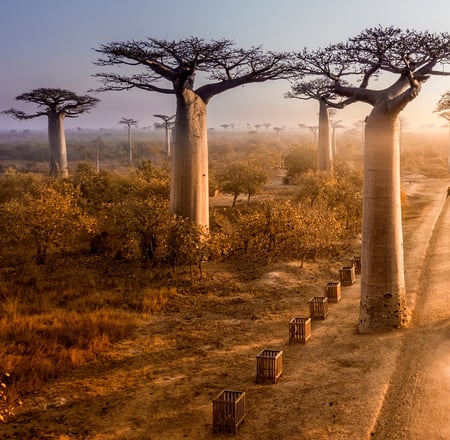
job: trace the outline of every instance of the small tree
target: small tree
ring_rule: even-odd
[[[232,195],[233,197],[232,207],[236,206],[236,201],[239,194],[247,194],[247,205],[249,205],[251,196],[252,196],[259,192],[268,179],[268,173],[263,169],[253,164],[243,163],[232,163],[224,168],[221,172],[217,174],[216,178],[219,188],[223,193]]]
[[[12,108],[3,112],[21,120],[30,119],[42,116],[47,116],[48,120],[48,132],[50,152],[49,164],[50,166],[50,175],[54,177],[58,176],[67,177],[68,171],[67,152],[63,122],[65,118],[75,118],[82,114],[90,111],[99,101],[98,99],[87,95],[79,95],[67,90],[56,88],[39,88],[23,94],[16,97],[16,100],[30,102],[38,105],[38,111],[29,115],[22,111]]]
[[[103,81],[103,86],[97,91],[118,91],[136,88],[142,90],[172,95],[176,98],[175,140],[172,153],[172,170],[170,204],[172,213],[189,218],[198,224],[209,228],[207,123],[206,116],[206,108],[211,98],[225,91],[251,83],[256,83],[283,78],[289,74],[290,68],[287,64],[288,54],[271,52],[264,53],[258,46],[247,50],[234,47],[232,42],[226,39],[207,42],[202,39],[191,37],[177,41],[160,40],[152,38],[142,41],[115,42],[103,45],[97,51],[102,57],[96,63],[100,66],[139,66],[145,71],[131,75],[122,75],[115,73],[99,73],[95,75]],[[195,89],[195,81],[201,75],[202,85]]]
[[[291,148],[284,158],[284,164],[287,171],[286,176],[287,180],[296,179],[302,174],[310,170],[317,170],[317,149],[312,146],[296,146]]]
[[[311,210],[314,206],[315,202],[319,197],[321,197],[326,190],[325,185],[328,179],[330,178],[329,173],[325,172],[316,172],[309,170],[300,176],[297,181],[298,186],[297,197],[298,201],[307,201]]]
[[[135,127],[138,125],[138,121],[135,120],[131,118],[122,118],[119,122],[119,124],[122,124],[127,126],[128,141],[129,161],[129,165],[132,166],[133,158],[132,153],[131,132],[131,127]]]
[[[175,274],[178,268],[182,268],[189,267],[192,284],[198,278],[202,279],[202,263],[207,259],[209,252],[209,235],[205,228],[189,219],[173,215],[169,225],[169,229],[167,239],[167,259]]]

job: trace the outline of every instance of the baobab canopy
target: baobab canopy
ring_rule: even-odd
[[[202,72],[212,82],[201,86],[194,91],[206,102],[214,95],[238,86],[254,82],[261,82],[272,79],[278,79],[286,75],[288,53],[264,52],[261,47],[253,47],[249,49],[235,48],[233,42],[226,39],[207,41],[196,37],[190,37],[185,39],[176,41],[160,40],[152,38],[141,41],[114,42],[100,46],[96,51],[104,56],[95,63],[100,66],[109,66],[120,65],[146,67],[145,72],[132,75],[122,75],[114,73],[100,73],[93,75],[103,81],[103,87],[98,88],[97,91],[125,90],[134,88],[168,94],[175,94],[187,89],[193,90],[197,72]],[[164,84],[163,80],[167,80],[170,84]]]
[[[296,54],[298,72],[302,75],[307,74],[315,76],[325,77],[334,82],[334,91],[337,95],[350,97],[355,101],[360,101],[375,105],[379,95],[376,91],[368,91],[369,81],[378,79],[382,73],[392,74],[406,81],[409,87],[396,94],[394,102],[400,106],[404,105],[416,96],[422,83],[426,81],[431,75],[448,75],[450,72],[445,72],[444,66],[450,62],[450,35],[446,33],[434,33],[417,31],[408,29],[404,30],[393,27],[379,27],[367,29],[343,43],[333,44],[323,49],[311,50],[304,49]]]
[[[52,113],[63,115],[65,117],[73,118],[77,117],[81,114],[90,111],[100,100],[96,98],[88,95],[78,95],[71,91],[58,88],[38,88],[26,93],[24,93],[16,97],[17,100],[33,103],[38,105],[38,110],[34,113],[28,114],[22,111],[13,108],[5,111],[4,113],[9,114],[20,119],[29,119],[41,116],[47,116]]]

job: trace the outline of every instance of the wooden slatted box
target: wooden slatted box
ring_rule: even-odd
[[[341,267],[339,271],[340,277],[340,281],[343,286],[347,286],[351,285],[355,283],[355,267],[356,266],[353,265],[349,266],[345,266]]]
[[[315,296],[310,299],[309,302],[310,315],[311,319],[316,320],[324,320],[328,315],[328,298],[325,296]]]
[[[235,434],[237,433],[237,429],[240,424],[244,422],[245,414],[245,391],[223,390],[213,401],[213,430],[215,433],[224,432]]]
[[[304,344],[311,338],[311,318],[295,317],[290,320],[289,325],[289,343],[294,342],[298,342]]]
[[[328,299],[329,302],[339,302],[341,299],[341,283],[338,281],[330,281],[324,286],[325,295]]]
[[[279,350],[264,349],[257,356],[257,367],[256,382],[260,383],[268,381],[275,383],[282,373],[282,356],[283,352]]]

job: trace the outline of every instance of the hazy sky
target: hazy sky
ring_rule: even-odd
[[[261,45],[268,50],[298,50],[304,47],[315,48],[347,39],[368,27],[393,25],[398,27],[439,32],[450,31],[450,0],[224,0],[0,0],[0,111],[12,106],[31,112],[35,109],[33,105],[14,100],[15,96],[39,87],[59,87],[82,94],[100,84],[91,75],[101,69],[94,64],[98,56],[93,49],[104,43],[151,37],[170,40],[193,36],[208,39],[226,38],[233,40],[238,48]],[[214,97],[208,107],[208,126],[216,128],[225,123],[246,124],[268,123],[290,127],[302,123],[309,125],[317,125],[317,103],[284,99],[283,94],[290,89],[288,81],[276,81],[242,87]],[[118,122],[122,117],[131,117],[139,121],[140,127],[152,125],[158,120],[152,117],[153,113],[173,114],[175,110],[175,97],[142,91],[110,92],[96,95],[102,101],[90,114],[66,121],[66,128],[81,127],[119,127]],[[441,94],[450,88],[450,78],[435,78],[431,77],[416,100],[410,104],[404,114],[407,125],[412,128],[429,124],[442,125],[443,121],[432,113]],[[5,115],[0,115],[0,129],[46,128],[48,122],[43,118],[26,121],[17,121]],[[341,111],[337,119],[343,119],[348,126],[365,117],[370,110],[369,106],[358,104]]]

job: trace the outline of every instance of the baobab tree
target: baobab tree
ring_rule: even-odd
[[[332,129],[332,137],[331,135],[332,143],[331,148],[333,161],[334,161],[336,157],[337,149],[336,130],[339,128],[344,128],[345,126],[341,124],[342,120],[331,120],[330,122]]]
[[[279,145],[280,133],[280,132],[284,130],[284,127],[280,127],[276,126],[277,127],[273,127],[273,129],[276,133],[276,142],[277,146]]]
[[[435,111],[438,112],[440,117],[444,118],[447,122],[449,139],[448,140],[448,171],[450,174],[450,91],[446,91],[442,96],[438,103]]]
[[[162,122],[165,132],[165,144],[167,156],[170,156],[171,152],[171,131],[174,125],[174,121],[173,121],[176,115],[171,115],[155,114],[152,116],[162,119],[163,123]]]
[[[121,91],[133,88],[175,96],[176,101],[175,139],[172,154],[170,206],[172,212],[190,219],[196,223],[209,228],[207,126],[206,108],[212,97],[228,90],[250,83],[256,83],[283,78],[288,75],[289,67],[287,62],[289,55],[285,53],[265,52],[259,47],[247,49],[235,48],[230,39],[214,40],[210,42],[194,37],[175,41],[160,40],[152,38],[140,41],[114,42],[102,45],[97,51],[101,56],[96,64],[100,66],[134,66],[140,68],[140,72],[131,75],[104,72],[94,75],[102,81],[104,85],[96,91]],[[202,79],[202,85],[195,89],[195,80],[200,75]]]
[[[399,113],[420,93],[423,83],[434,75],[449,75],[437,66],[447,64],[450,60],[450,37],[448,33],[438,34],[380,26],[367,29],[344,43],[337,44],[315,51],[304,50],[298,53],[299,68],[302,72],[326,78],[334,82],[333,90],[337,95],[355,102],[362,102],[371,105],[372,109],[365,122],[363,205],[361,293],[359,327],[361,332],[405,326],[410,318],[406,302],[400,188],[400,157],[398,137]],[[371,89],[368,84],[381,75],[392,79],[392,84],[383,89]]]
[[[56,88],[38,88],[26,93],[21,94],[14,99],[29,102],[39,105],[35,113],[28,114],[20,110],[12,108],[3,112],[21,120],[31,119],[45,115],[48,119],[48,129],[49,147],[50,151],[49,160],[50,175],[54,177],[59,176],[64,177],[68,177],[68,170],[67,151],[64,128],[64,118],[75,118],[82,114],[90,111],[99,101],[99,99],[86,95],[78,95],[73,92],[67,90]]]
[[[131,133],[131,129],[134,125],[134,127],[138,125],[138,121],[137,121],[132,118],[121,118],[121,119],[118,124],[122,124],[127,126],[128,147],[129,159],[129,165],[132,166],[133,159],[132,150]]]
[[[318,130],[318,167],[319,171],[332,171],[333,162],[332,144],[330,122],[330,115],[329,111],[330,107],[337,108],[343,108],[346,104],[344,100],[338,101],[336,95],[333,90],[333,82],[326,78],[318,78],[307,82],[297,82],[291,86],[291,91],[284,95],[288,98],[294,98],[302,100],[316,100],[319,104],[319,121],[318,128],[314,127],[314,143],[316,143],[316,130]]]
[[[307,128],[310,130],[313,135],[313,145],[316,146],[317,144],[317,135],[319,128],[318,126],[308,126]]]

